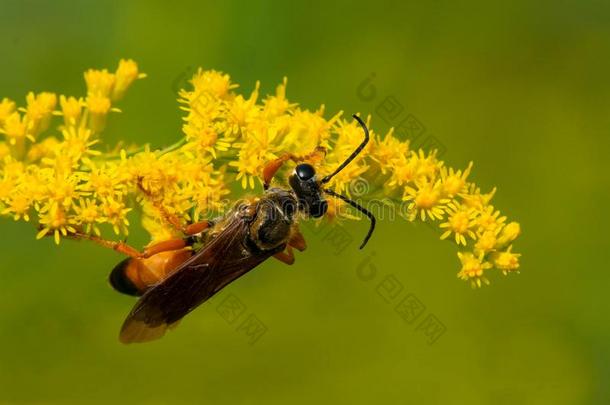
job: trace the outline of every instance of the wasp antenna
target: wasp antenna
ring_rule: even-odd
[[[370,222],[369,230],[362,243],[359,248],[362,250],[369,240],[375,228],[376,223],[376,219],[374,215],[369,211],[354,201],[345,196],[335,192],[330,189],[324,189],[324,192],[334,197],[338,198],[347,203],[369,218]]]
[[[354,160],[367,144],[369,140],[369,131],[365,123],[361,120],[362,119],[355,114],[354,113],[353,117],[360,125],[363,129],[365,137],[363,141],[349,157],[331,174],[326,176],[321,180],[321,184],[325,184],[329,182],[332,178],[347,166],[350,162]]]

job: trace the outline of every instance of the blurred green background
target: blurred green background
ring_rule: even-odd
[[[83,95],[82,72],[88,67],[113,68],[122,56],[136,59],[149,78],[136,83],[120,106],[125,113],[113,116],[105,140],[168,145],[180,137],[181,122],[174,89],[198,66],[225,70],[248,93],[259,79],[264,93],[273,91],[284,75],[289,76],[288,97],[311,109],[325,102],[328,111],[373,113],[373,128],[382,133],[390,127],[374,111],[386,97],[393,96],[445,147],[444,161],[457,168],[475,162],[472,178],[486,191],[498,185],[495,205],[524,228],[514,248],[523,254],[520,275],[493,278],[491,286],[476,291],[455,277],[459,267],[454,244],[443,242],[427,226],[384,221],[364,252],[354,242],[340,253],[324,234],[305,227],[309,247],[291,268],[271,260],[229,287],[220,296],[192,314],[166,338],[152,344],[124,346],[117,341],[118,328],[134,301],[111,290],[105,278],[120,256],[88,243],[35,241],[32,226],[0,219],[0,404],[133,403],[280,404],[343,403],[484,404],[610,404],[610,354],[608,240],[610,91],[610,5],[607,1],[467,2],[291,2],[37,1],[0,1],[0,96],[21,100],[29,90]],[[409,325],[393,309],[409,293],[426,306],[422,316]],[[432,345],[418,323],[431,314],[447,329]],[[387,304],[377,286],[392,275],[404,288],[399,298]],[[268,328],[254,345],[240,324],[252,314]],[[229,298],[241,301],[245,313],[231,324],[218,308]],[[358,86],[374,72],[372,101],[358,95]],[[365,231],[364,221],[344,228],[357,240]],[[132,236],[132,243],[144,243],[142,233]],[[367,282],[362,269],[376,272]]]

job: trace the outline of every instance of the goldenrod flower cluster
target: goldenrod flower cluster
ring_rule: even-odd
[[[341,113],[325,119],[324,106],[315,111],[304,109],[286,99],[286,78],[273,94],[261,99],[258,82],[248,97],[237,93],[228,75],[220,72],[199,70],[193,77],[189,89],[180,90],[179,102],[185,113],[182,138],[170,147],[158,150],[117,147],[101,153],[100,137],[110,113],[119,111],[115,106],[134,81],[144,76],[132,60],[121,60],[115,72],[91,69],[84,73],[87,95],[78,98],[50,93],[27,94],[25,107],[17,107],[15,102],[4,98],[0,103],[0,133],[4,138],[0,145],[0,213],[20,220],[36,222],[39,238],[52,234],[56,242],[79,233],[98,236],[114,232],[115,238],[127,236],[129,228],[128,214],[135,208],[141,209],[143,226],[155,241],[176,236],[179,225],[221,213],[238,197],[229,195],[244,189],[260,188],[263,168],[270,161],[289,152],[315,164],[319,173],[329,173],[345,160],[362,141],[363,133],[359,125]],[[512,252],[512,244],[520,232],[519,223],[509,221],[490,203],[496,189],[484,194],[469,178],[473,163],[461,171],[450,168],[437,158],[435,151],[411,150],[408,140],[396,139],[391,130],[383,137],[371,130],[371,141],[357,159],[334,177],[330,185],[336,190],[358,200],[364,205],[378,197],[383,199],[383,205],[397,207],[401,216],[409,220],[437,223],[442,232],[441,239],[452,239],[462,250],[458,254],[462,267],[457,276],[477,286],[488,282],[487,272],[495,268],[505,274],[519,270],[519,254]],[[327,220],[344,217],[355,218],[341,202],[330,199]],[[366,183],[366,191],[352,186],[355,180]],[[277,176],[278,182],[285,178],[289,165]]]

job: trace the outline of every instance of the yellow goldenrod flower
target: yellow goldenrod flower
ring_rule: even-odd
[[[89,120],[89,127],[95,132],[101,132],[105,128],[106,122],[106,115],[110,112],[111,108],[111,103],[110,99],[106,96],[99,94],[94,93],[88,96],[86,101],[88,110],[90,115]]]
[[[467,191],[459,194],[459,195],[463,200],[464,204],[470,207],[480,210],[484,209],[489,203],[495,194],[496,188],[492,189],[492,191],[486,194],[481,194],[480,188],[473,183],[469,187]]]
[[[290,103],[286,98],[286,94],[287,78],[284,76],[283,83],[277,86],[275,96],[271,96],[267,97],[264,101],[263,114],[268,118],[275,118],[281,116],[298,105],[295,103]]]
[[[74,97],[67,97],[61,94],[60,98],[61,114],[64,119],[64,123],[66,127],[74,127],[79,126],[82,110],[84,103],[82,99],[78,99]]]
[[[502,247],[508,244],[513,242],[521,233],[521,229],[519,223],[515,222],[511,222],[503,227],[501,231],[500,235],[497,241],[497,246]]]
[[[12,114],[16,107],[16,104],[12,101],[4,97],[0,103],[0,126],[2,126],[3,125],[5,120]]]
[[[193,86],[195,94],[203,92],[208,93],[214,97],[222,99],[228,96],[230,91],[239,86],[231,83],[229,75],[214,70],[204,71],[203,69],[199,68],[198,72],[194,76],[191,82]]]
[[[511,272],[517,271],[519,267],[519,260],[520,254],[515,254],[511,252],[513,246],[509,246],[509,248],[505,251],[496,253],[493,257],[493,261],[495,266],[502,271],[505,275]]]
[[[442,197],[442,185],[439,180],[433,183],[427,180],[422,180],[415,183],[415,187],[409,186],[405,187],[405,194],[402,200],[411,202],[408,207],[409,216],[408,219],[413,220],[419,216],[423,222],[428,218],[433,220],[442,219],[445,211],[445,206],[450,200]]]
[[[462,193],[466,191],[467,185],[467,178],[473,166],[473,162],[470,162],[468,166],[464,171],[460,170],[455,171],[453,168],[441,167],[441,177],[443,185],[443,192],[445,196],[452,197],[457,194]]]
[[[126,59],[121,59],[118,67],[115,73],[115,78],[111,96],[112,101],[120,100],[124,95],[127,90],[136,79],[141,79],[146,77],[146,75],[139,72],[137,64],[132,59],[124,60]]]
[[[27,123],[25,115],[23,118],[19,112],[14,112],[7,117],[6,117],[2,126],[0,130],[0,134],[4,134],[6,136],[8,143],[12,146],[18,145],[22,145],[25,141],[27,133]]]
[[[473,239],[477,239],[473,230],[475,223],[474,219],[475,219],[477,215],[476,211],[464,207],[455,203],[449,203],[446,210],[448,217],[447,222],[440,224],[440,228],[448,228],[441,236],[441,239],[447,239],[453,232],[455,236],[455,241],[458,245],[460,244],[466,246],[467,242],[465,236],[468,236]]]
[[[32,203],[32,199],[22,193],[11,193],[10,197],[5,199],[5,201],[8,207],[2,211],[2,214],[7,215],[12,215],[14,220],[16,221],[23,218],[26,222],[30,220],[29,215],[29,210]]]
[[[394,129],[392,128],[382,140],[378,140],[373,144],[375,148],[372,152],[371,158],[375,160],[380,166],[383,174],[392,169],[397,170],[399,162],[406,163],[405,157],[409,155],[409,141],[401,141],[393,136]],[[411,171],[407,166],[406,170],[398,174],[395,179],[392,180],[394,184],[402,185],[405,181],[409,181],[413,179],[415,175],[415,168],[411,166]]]
[[[56,244],[60,244],[60,235],[66,236],[70,233],[75,233],[76,231],[73,225],[74,220],[67,217],[65,210],[56,203],[48,203],[39,211],[40,215],[39,222],[42,228],[37,235],[38,240],[43,237],[52,232]]]
[[[106,69],[100,70],[91,69],[85,72],[84,76],[87,87],[87,95],[95,95],[100,97],[104,97],[108,98],[112,93],[115,81],[115,74],[109,73]]]
[[[9,146],[6,142],[0,142],[0,160],[5,158],[5,157],[9,156],[11,152]]]
[[[113,230],[116,235],[124,234],[127,235],[128,231],[129,222],[127,218],[127,213],[132,209],[125,206],[123,201],[117,200],[113,197],[109,197],[104,200],[104,204],[102,206],[103,219],[112,226]]]
[[[97,224],[103,221],[99,207],[94,200],[80,198],[78,204],[79,205],[74,205],[74,209],[76,221],[76,224],[83,227],[84,231],[89,234],[92,233],[100,237],[101,233]]]
[[[486,253],[491,251],[495,249],[497,245],[497,232],[493,231],[485,231],[479,235],[475,244],[475,251],[480,252]]]
[[[236,183],[248,189],[260,188],[263,169],[269,161],[288,154],[314,164],[321,177],[331,172],[350,155],[362,141],[362,128],[339,112],[326,119],[324,105],[312,112],[287,99],[287,78],[283,79],[271,96],[259,97],[259,82],[248,96],[236,93],[237,86],[226,73],[199,69],[190,82],[189,88],[178,91],[180,107],[185,113],[182,137],[166,149],[152,150],[148,147],[98,147],[110,112],[120,112],[112,103],[122,98],[134,81],[145,76],[133,60],[120,60],[116,71],[91,69],[84,73],[87,91],[83,96],[59,96],[59,110],[55,111],[58,100],[54,93],[27,93],[25,108],[5,98],[0,102],[0,214],[19,220],[38,222],[38,237],[53,236],[56,242],[77,233],[101,237],[106,233],[125,236],[130,229],[129,213],[139,206],[142,213],[142,224],[154,242],[180,236],[176,222],[185,223],[221,215],[242,196],[231,184]],[[435,221],[442,231],[441,239],[451,239],[470,250],[457,253],[462,266],[457,276],[476,286],[489,283],[488,274],[492,271],[506,273],[518,271],[520,254],[511,251],[522,229],[517,222],[510,222],[490,203],[497,189],[484,194],[471,179],[472,161],[463,170],[447,166],[434,151],[410,150],[408,141],[397,139],[392,129],[383,135],[370,130],[371,140],[361,155],[331,180],[330,187],[367,203],[367,198],[382,197],[381,206],[406,204],[408,220]],[[328,197],[328,211],[324,221],[356,217],[342,201]],[[286,175],[295,165],[289,160],[273,180],[286,186]],[[357,179],[365,188],[351,188]]]
[[[469,252],[464,253],[462,252],[458,252],[458,256],[462,264],[462,268],[458,274],[459,278],[470,282],[472,287],[481,287],[482,283],[489,284],[489,280],[484,275],[485,271],[492,268],[492,264],[484,260],[484,256],[482,253],[477,256]]]
[[[496,210],[495,211],[493,206],[487,206],[480,214],[476,220],[476,224],[480,232],[487,231],[494,231],[502,227],[506,220],[505,216],[500,217],[500,212]]]
[[[391,176],[387,186],[392,187],[402,187],[408,184],[412,184],[417,178],[417,173],[418,161],[415,159],[410,159],[405,156],[401,156],[396,159],[389,162],[389,169],[391,172]],[[381,164],[382,168],[386,164]]]
[[[33,142],[38,135],[38,134],[48,129],[50,122],[57,100],[56,94],[44,92],[36,95],[30,91],[26,98],[27,108],[25,108],[25,120],[27,123],[27,135]]]

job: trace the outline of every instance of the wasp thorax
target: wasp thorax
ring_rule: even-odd
[[[282,203],[283,199],[275,199],[272,198],[263,200],[258,204],[256,217],[250,225],[250,235],[252,239],[260,249],[265,250],[274,249],[280,245],[284,244],[290,232],[292,223],[292,219],[282,208]]]

